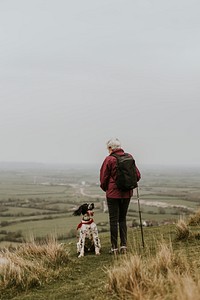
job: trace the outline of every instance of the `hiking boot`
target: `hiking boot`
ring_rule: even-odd
[[[112,247],[109,251],[109,254],[116,256],[118,253],[118,248],[113,249]]]
[[[120,254],[127,254],[127,247],[125,246],[121,246],[120,249]]]

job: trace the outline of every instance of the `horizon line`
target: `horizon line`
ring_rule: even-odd
[[[54,166],[57,165],[61,166],[61,165],[65,166],[69,165],[67,166],[97,166],[100,164],[97,162],[55,162],[29,161],[0,161],[0,165],[4,165],[9,164],[9,165],[13,164],[18,165],[22,164],[25,165],[31,164],[32,165],[50,165]],[[192,167],[196,168],[200,167],[200,162],[199,164],[195,163],[180,163],[172,164],[156,163],[150,162],[152,163],[140,163],[140,166],[143,167],[163,167],[167,168],[174,167]]]

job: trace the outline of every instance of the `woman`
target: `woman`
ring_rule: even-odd
[[[129,204],[131,198],[133,194],[133,189],[126,191],[120,191],[116,184],[117,170],[117,159],[111,154],[115,154],[120,156],[125,154],[123,149],[121,147],[121,142],[116,138],[108,141],[107,144],[107,148],[110,155],[106,157],[101,167],[100,172],[100,186],[106,193],[108,208],[110,224],[111,243],[111,247],[110,254],[118,254],[118,226],[119,224],[120,244],[120,253],[126,253],[127,249],[127,230],[126,217]],[[137,180],[139,182],[141,176],[139,171],[136,166]]]

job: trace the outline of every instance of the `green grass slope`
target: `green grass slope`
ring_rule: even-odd
[[[16,300],[35,300],[46,299],[55,300],[71,299],[75,300],[81,299],[85,300],[92,299],[97,300],[106,299],[119,299],[116,294],[108,290],[108,275],[107,271],[117,264],[123,261],[124,257],[122,254],[115,258],[108,253],[110,245],[108,232],[100,234],[102,247],[101,256],[96,256],[93,254],[86,254],[85,257],[78,259],[76,252],[76,239],[72,239],[71,244],[67,242],[65,246],[70,252],[68,263],[64,263],[58,271],[56,276],[45,283],[41,284],[41,286],[24,291],[13,289],[6,290],[0,295],[0,299],[5,300],[13,299]],[[176,241],[176,229],[175,225],[164,225],[166,226],[154,227],[148,227],[144,228],[144,232],[145,248],[143,249],[141,242],[141,233],[139,228],[130,228],[128,231],[129,251],[142,257],[145,257],[150,255],[154,256],[157,250],[157,246],[159,242],[171,243],[174,251],[180,251],[186,255],[188,259],[196,263],[198,268],[200,268],[199,260],[200,246],[200,241],[197,239],[191,239],[180,241]],[[200,227],[195,227],[191,230],[196,231],[200,230]]]

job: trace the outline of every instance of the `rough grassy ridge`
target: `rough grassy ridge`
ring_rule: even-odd
[[[28,290],[24,292],[13,289],[10,289],[0,295],[0,299],[19,299],[65,299],[110,299],[105,286],[107,278],[106,269],[113,264],[113,258],[108,254],[109,244],[109,238],[107,233],[103,236],[101,236],[102,252],[100,256],[96,256],[93,254],[86,254],[85,257],[78,259],[76,252],[76,239],[71,243],[66,243],[66,249],[69,249],[70,253],[69,257],[70,257],[69,261],[63,264],[59,270],[57,276],[51,279],[49,283],[43,284],[39,287]]]
[[[86,300],[90,299],[97,300],[119,299],[117,295],[108,290],[108,277],[107,270],[120,263],[124,257],[120,256],[116,258],[108,254],[109,246],[109,234],[104,233],[100,235],[102,247],[102,252],[100,256],[96,256],[92,254],[86,256],[80,259],[77,258],[76,249],[76,239],[70,244],[66,244],[66,248],[70,250],[70,258],[69,262],[62,265],[56,277],[52,280],[36,288],[18,293],[16,290],[10,290],[0,296],[0,299],[5,300],[13,299],[17,300],[54,299],[58,300],[67,299],[71,299],[75,300],[81,299]],[[189,261],[195,262],[198,268],[200,268],[199,260],[200,246],[199,240],[195,239],[183,241],[178,241],[175,239],[176,235],[176,230],[175,225],[167,225],[165,226],[144,228],[145,249],[142,248],[141,243],[140,229],[129,229],[129,249],[135,254],[145,257],[150,255],[154,256],[157,250],[158,241],[164,241],[167,243],[171,243],[174,251],[182,251],[187,257]],[[197,227],[193,230],[200,230]],[[168,299],[170,300],[170,294]]]

